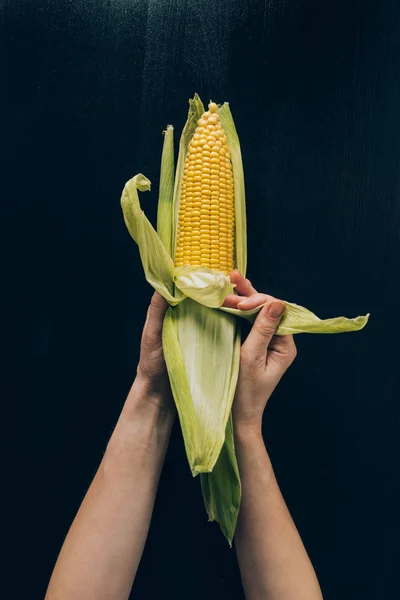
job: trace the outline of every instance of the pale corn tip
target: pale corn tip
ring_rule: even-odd
[[[182,177],[175,262],[176,266],[190,265],[207,267],[230,274],[234,267],[234,189],[229,147],[226,136],[221,125],[216,102],[210,102],[207,110],[201,117],[188,149]]]

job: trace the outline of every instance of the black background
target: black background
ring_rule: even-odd
[[[2,358],[7,384],[6,402],[23,408],[15,432],[24,455],[16,470],[24,491],[24,527],[16,556],[21,576],[15,583],[13,597],[42,598],[60,546],[96,469],[135,373],[141,330],[151,292],[143,277],[138,251],[125,229],[118,199],[126,179],[141,171],[153,181],[153,192],[142,196],[142,207],[155,222],[163,127],[172,122],[178,135],[186,118],[188,99],[196,90],[204,100],[229,101],[241,140],[247,190],[249,276],[259,289],[304,305],[323,317],[371,313],[370,323],[362,332],[337,336],[297,336],[299,356],[270,401],[265,417],[265,439],[284,495],[319,576],[325,599],[390,599],[397,596],[399,473],[398,289],[400,212],[399,194],[400,154],[400,5],[394,0],[197,1],[193,0],[7,0],[1,4],[2,85],[2,200],[6,213],[4,271],[11,297],[4,314],[6,343]],[[191,479],[179,430],[176,426],[164,468],[149,537],[132,596],[136,598],[215,599],[243,597],[234,551],[229,549],[216,524],[208,524],[197,479]]]

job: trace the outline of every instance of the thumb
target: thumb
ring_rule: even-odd
[[[285,305],[281,300],[273,299],[268,302],[262,309],[257,317],[249,334],[241,349],[245,356],[251,357],[252,362],[265,364],[268,347],[275,333],[285,309]]]
[[[154,292],[147,314],[147,316],[143,332],[143,337],[146,342],[156,344],[161,340],[163,323],[165,314],[169,306],[168,302],[157,292]]]

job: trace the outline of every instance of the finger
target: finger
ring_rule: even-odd
[[[239,303],[245,299],[247,297],[233,294],[228,294],[225,298],[224,302],[222,306],[230,308],[237,308]]]
[[[247,298],[241,299],[237,306],[241,310],[249,310],[257,307],[265,303],[274,299],[272,296],[259,293],[257,293]]]
[[[143,337],[151,341],[161,340],[163,323],[165,314],[168,308],[168,303],[158,292],[154,292],[150,303],[143,332]]]
[[[270,343],[269,347],[269,351],[267,359],[267,364],[271,361],[287,364],[288,367],[292,363],[296,356],[297,352],[296,346],[292,335],[288,335],[282,336],[278,335],[273,337]]]
[[[258,315],[248,336],[242,347],[242,353],[252,362],[256,364],[261,364],[265,365],[268,347],[274,335],[284,311],[285,307],[284,302],[274,299],[268,302],[262,309]]]
[[[230,294],[225,297],[224,302],[222,306],[230,308],[235,308],[242,310],[249,310],[257,307],[274,298],[273,297],[265,294],[255,294],[249,297],[236,295],[234,294]]]
[[[230,275],[231,282],[236,285],[236,291],[239,295],[246,296],[246,297],[251,295],[257,293],[257,292],[248,279],[244,278],[238,270],[233,270]]]
[[[293,338],[290,334],[286,336],[274,336],[269,346],[269,350],[267,354],[266,369],[269,378],[274,381],[276,385],[294,360],[297,354],[297,350]]]

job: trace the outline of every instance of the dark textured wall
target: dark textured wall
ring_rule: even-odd
[[[17,438],[24,455],[16,470],[24,495],[24,529],[17,541],[23,576],[14,581],[14,597],[41,598],[63,539],[95,471],[135,373],[141,331],[151,290],[144,280],[137,249],[125,229],[118,202],[125,181],[140,170],[153,181],[153,193],[142,197],[143,208],[154,221],[163,128],[172,122],[179,133],[187,115],[187,100],[196,90],[204,100],[230,101],[242,145],[247,191],[250,277],[259,289],[308,307],[321,316],[373,314],[364,332],[334,336],[298,336],[298,358],[269,403],[265,417],[265,438],[285,497],[316,568],[326,600],[384,600],[395,598],[395,570],[398,565],[399,429],[398,321],[400,126],[400,7],[395,0],[246,0],[106,0],[2,0],[1,10],[2,80],[2,200],[6,213],[4,271],[12,296],[5,312],[6,401],[23,409],[17,424]],[[148,542],[133,593],[134,598],[215,599],[243,597],[235,557],[215,525],[207,523],[197,480],[190,478],[179,429],[175,428],[163,474]]]

